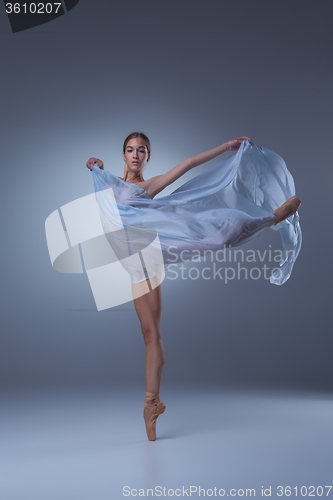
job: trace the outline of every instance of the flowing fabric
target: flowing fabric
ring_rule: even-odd
[[[92,168],[96,195],[103,228],[110,244],[121,262],[125,262],[127,257],[149,245],[157,234],[163,258],[163,266],[203,256],[208,249],[214,252],[228,246],[235,247],[252,240],[273,223],[276,217],[272,212],[289,198],[296,194],[294,180],[283,159],[272,151],[255,145],[252,141],[244,140],[236,154],[209,168],[184,184],[169,195],[151,199],[145,190],[136,184],[125,182],[109,172],[102,170],[95,164]],[[295,261],[301,248],[302,238],[298,212],[292,216],[270,229],[280,232],[283,248],[283,258],[278,269],[271,275],[270,282],[280,286],[289,279]],[[128,265],[127,269],[131,276],[132,283],[139,283],[147,278],[147,269],[143,265],[144,273]],[[150,278],[161,271],[154,263],[150,268]],[[114,196],[109,196],[110,187]],[[146,243],[141,243],[143,234]]]

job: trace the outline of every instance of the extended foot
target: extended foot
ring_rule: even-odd
[[[276,225],[281,222],[285,220],[291,216],[295,214],[301,204],[301,201],[296,195],[290,198],[273,212],[276,216],[276,217],[275,221],[270,225]]]
[[[146,426],[146,431],[148,440],[152,441],[156,440],[156,421],[159,415],[165,411],[166,406],[157,398],[146,398],[144,406],[144,418]]]

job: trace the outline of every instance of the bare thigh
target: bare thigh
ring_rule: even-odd
[[[162,306],[161,286],[160,285],[147,293],[140,296],[134,299],[134,304],[138,317],[140,321],[143,333],[147,332],[156,333],[160,333],[160,322]]]

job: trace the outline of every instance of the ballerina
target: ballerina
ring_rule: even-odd
[[[134,132],[126,138],[123,145],[124,173],[122,178],[106,172],[100,175],[111,174],[111,178],[107,179],[103,177],[99,183],[99,172],[104,171],[104,164],[102,160],[92,157],[86,163],[87,168],[95,173],[95,190],[104,189],[107,182],[121,184],[122,189],[126,187],[123,183],[136,185],[140,188],[135,194],[134,199],[137,198],[138,214],[146,215],[147,203],[156,208],[165,208],[161,198],[154,200],[155,196],[191,169],[205,163],[227,151],[238,151],[243,141],[252,141],[249,137],[244,136],[238,137],[215,148],[187,159],[165,173],[145,180],[142,171],[151,158],[151,146],[148,137],[140,132]],[[194,230],[201,235],[193,239],[193,215],[185,215],[181,212],[175,214],[175,208],[179,207],[179,196],[190,181],[163,200],[171,198],[173,206],[172,220],[165,219],[163,228],[174,237],[178,248],[183,251],[181,236],[176,228],[177,216],[181,222],[181,231],[184,231],[186,243],[193,241],[202,252],[206,247],[215,250],[226,244],[236,246],[249,240],[265,228],[277,225],[296,214],[301,202],[295,194],[269,214],[259,217],[253,217],[234,207],[225,209],[228,216],[228,225],[224,226],[219,223],[217,229],[214,225],[214,233],[209,225],[209,235],[198,218]],[[132,279],[133,285],[139,281],[144,281],[149,292],[138,296],[133,293],[134,306],[139,319],[146,349],[145,365],[146,377],[146,396],[144,406],[144,418],[148,440],[152,441],[156,440],[156,421],[159,415],[165,411],[165,405],[160,400],[159,396],[162,374],[165,363],[165,355],[160,325],[162,302],[160,283],[153,288],[149,279],[141,278]],[[147,225],[160,229],[158,223],[151,217]],[[153,212],[164,217],[169,214],[155,210]],[[213,214],[208,210],[209,217],[213,217],[217,210]],[[255,211],[260,209],[251,202]],[[129,204],[135,203],[132,198]],[[191,228],[186,233],[187,226]],[[209,169],[213,172],[214,168]]]

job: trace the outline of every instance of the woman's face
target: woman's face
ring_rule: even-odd
[[[142,171],[145,165],[150,158],[150,154],[148,151],[144,141],[142,138],[132,138],[127,144],[125,149],[125,153],[123,153],[123,158],[126,163],[128,168],[132,171],[137,173]]]

